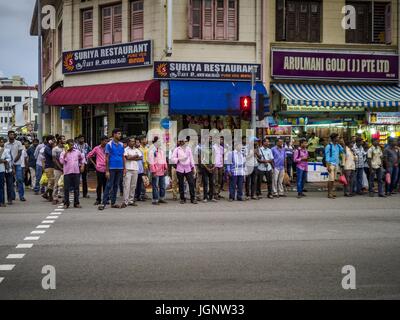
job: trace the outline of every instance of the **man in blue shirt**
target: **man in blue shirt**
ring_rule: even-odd
[[[114,129],[112,132],[112,137],[111,141],[107,143],[105,150],[106,158],[106,174],[107,182],[103,197],[103,203],[97,208],[100,210],[104,210],[110,198],[112,208],[120,208],[122,207],[116,204],[116,198],[120,180],[123,175],[124,163],[123,159],[124,153],[124,147],[122,142],[120,142],[122,134],[120,129]]]
[[[339,135],[336,133],[332,133],[330,136],[332,142],[325,147],[325,156],[327,169],[329,174],[328,185],[328,198],[333,199],[337,198],[334,192],[334,183],[336,179],[337,171],[340,164],[340,156],[344,151],[343,147],[339,143]]]

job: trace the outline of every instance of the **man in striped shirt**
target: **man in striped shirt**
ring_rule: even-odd
[[[227,165],[226,169],[229,177],[229,200],[230,202],[235,200],[239,201],[243,201],[243,186],[244,178],[246,174],[246,158],[243,153],[241,147],[243,147],[239,144],[240,145],[236,145],[234,150],[228,153],[227,161]]]

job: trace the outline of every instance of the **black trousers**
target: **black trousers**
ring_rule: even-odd
[[[88,167],[89,166],[85,165],[84,172],[81,173],[82,181],[82,185],[83,197],[86,197],[88,194],[88,186],[87,179],[88,171]]]
[[[64,204],[69,206],[70,204],[69,195],[70,189],[73,189],[74,195],[74,205],[80,204],[79,203],[79,190],[80,178],[80,174],[66,174],[68,175],[64,175]]]
[[[185,178],[189,185],[189,189],[191,201],[194,201],[195,199],[195,189],[193,173],[191,172],[183,173],[177,172],[177,176],[178,180],[180,197],[181,200],[186,200],[185,197],[185,183],[184,185]]]
[[[106,185],[107,181],[106,177],[105,172],[102,172],[96,171],[97,179],[97,186],[96,190],[97,196],[96,201],[100,203],[102,202],[102,195],[104,192]]]
[[[268,191],[268,195],[272,195],[272,170],[268,171],[264,171],[258,170],[257,173],[258,171],[257,177],[258,175],[257,184],[257,195],[260,196],[261,196],[261,185],[264,175],[266,178]]]
[[[203,199],[205,199],[212,200],[214,195],[214,171],[210,172],[204,168],[202,168],[202,173],[203,193]]]
[[[136,187],[135,192],[135,199],[136,201],[140,201],[143,200],[142,193],[143,195],[144,185],[143,179],[144,173],[140,173],[142,174],[138,174],[138,178]]]
[[[258,179],[257,178],[257,168],[253,168],[253,172],[249,175],[246,176],[245,181],[245,187],[246,197],[254,197],[256,193],[257,183]]]

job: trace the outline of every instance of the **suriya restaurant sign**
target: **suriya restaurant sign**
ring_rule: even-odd
[[[338,51],[327,51],[293,50],[272,48],[272,77],[277,78],[292,78],[331,79],[355,80],[372,81],[396,81],[398,78],[398,72],[399,64],[397,55],[393,53],[362,52]]]
[[[154,79],[188,80],[209,80],[232,81],[251,81],[252,75],[252,69],[255,68],[255,80],[257,81],[261,80],[261,64],[219,63],[189,62],[186,62],[154,61]]]
[[[152,43],[150,39],[145,41],[142,41],[92,48],[85,49],[74,51],[63,52],[63,74],[71,74],[106,70],[152,66]]]

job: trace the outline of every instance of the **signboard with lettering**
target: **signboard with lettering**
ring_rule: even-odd
[[[257,81],[261,80],[261,64],[249,64],[227,63],[215,63],[193,62],[182,62],[160,61],[154,61],[154,79],[188,80],[208,80],[231,81],[251,81],[251,71],[254,66],[256,69],[255,80]]]
[[[118,69],[138,67],[152,66],[152,43],[150,39],[145,41],[141,41],[93,48],[90,48],[74,51],[63,52],[63,67],[62,65],[63,74],[73,74],[85,72],[89,72]]]
[[[295,50],[272,48],[271,59],[272,69],[272,77],[277,78],[297,78],[302,79],[306,78],[319,79],[335,79],[352,80],[375,81],[396,81],[398,78],[398,59],[397,55],[393,53],[375,52],[351,52],[325,51]]]
[[[369,113],[369,123],[371,124],[392,125],[399,125],[400,123],[400,112],[377,112],[373,113]]]

